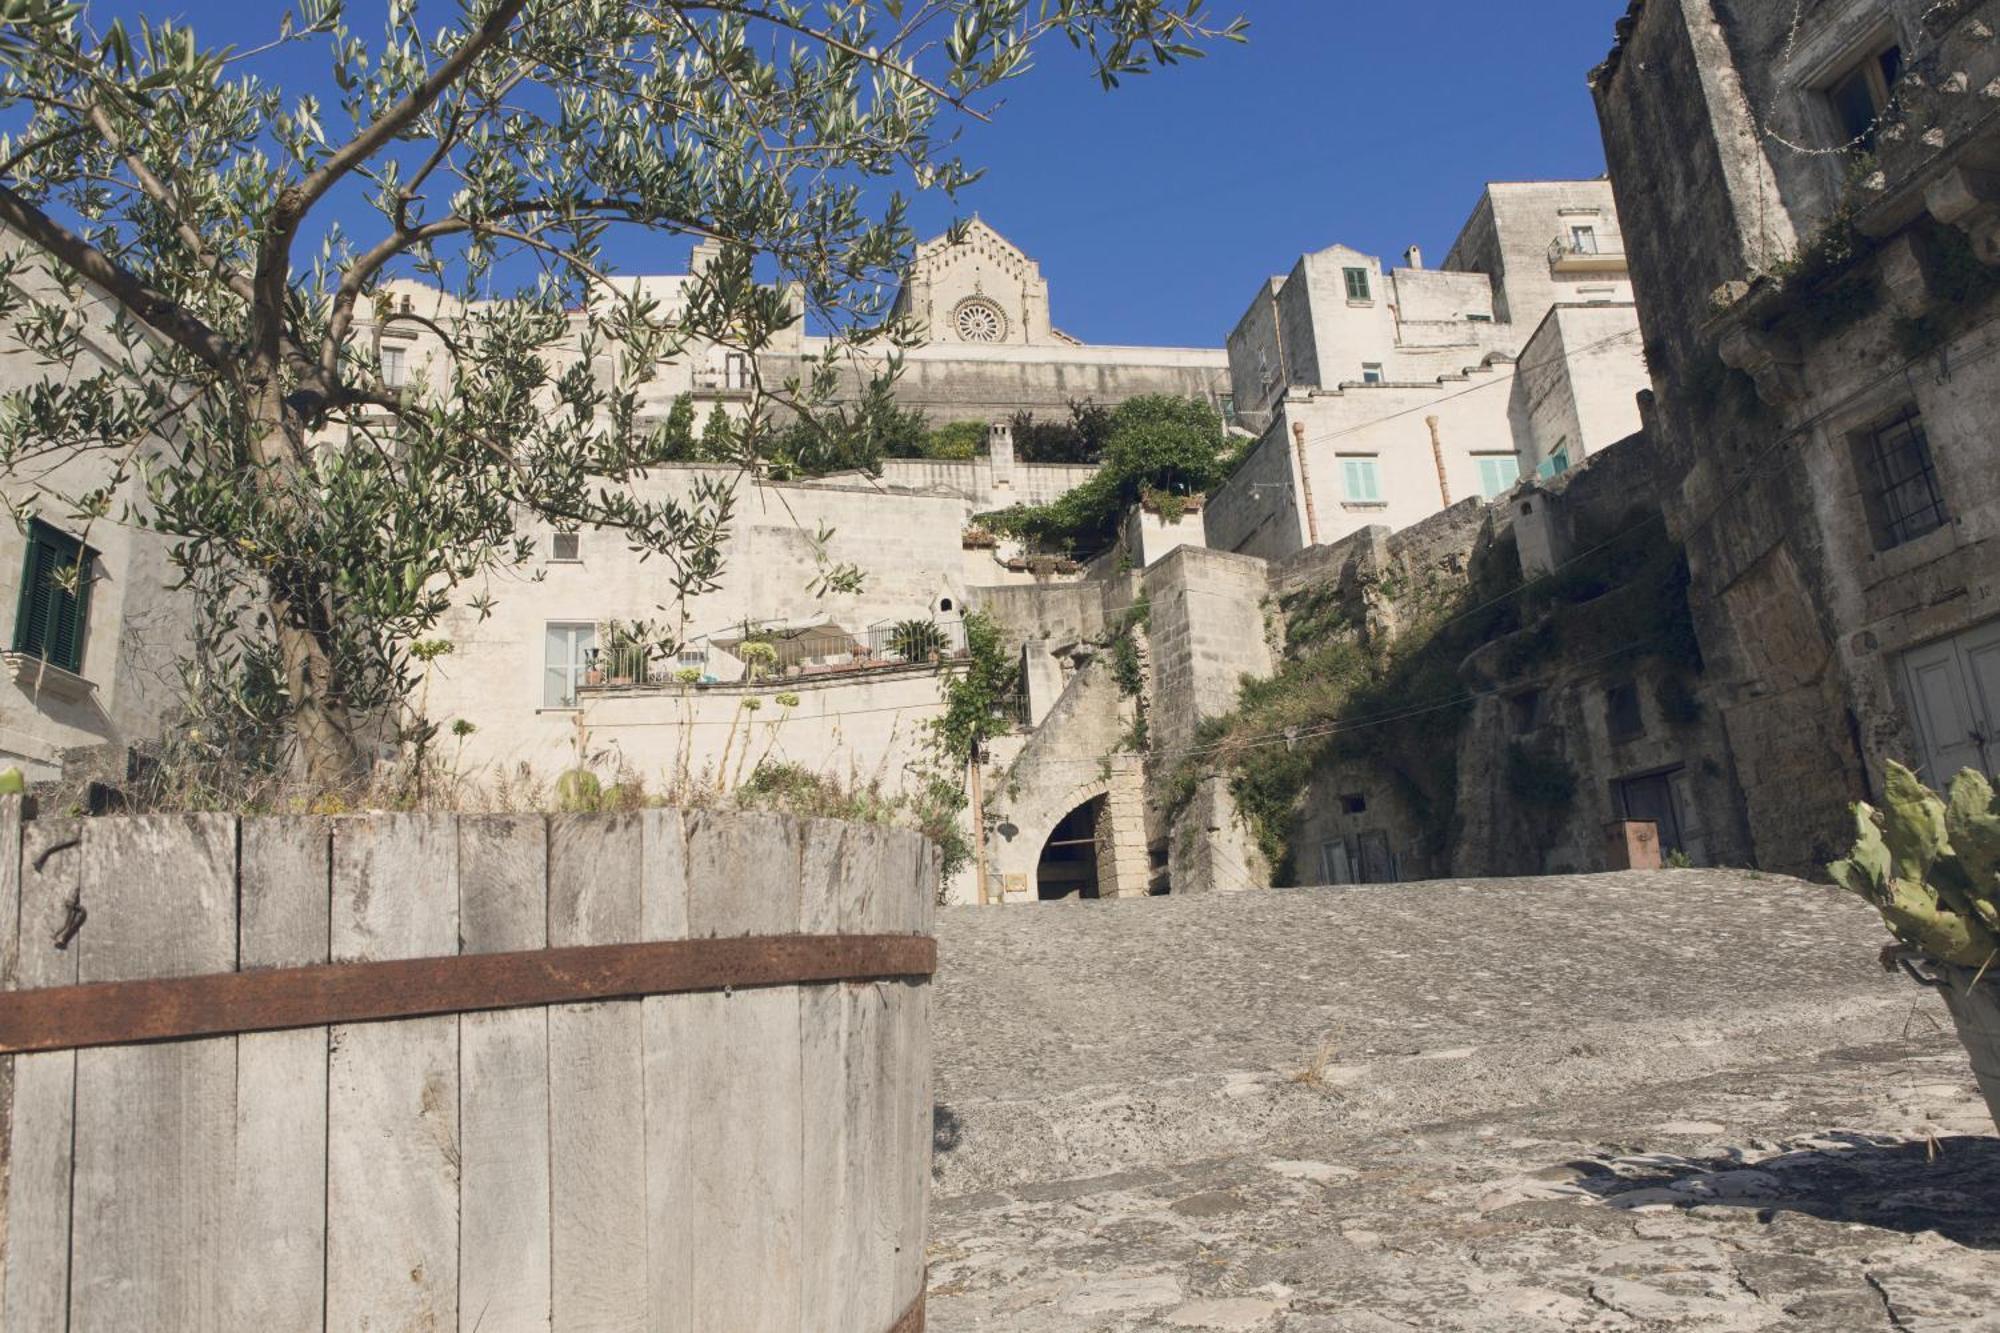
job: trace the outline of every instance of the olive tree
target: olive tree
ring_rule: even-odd
[[[0,221],[12,235],[0,257],[0,321],[47,373],[0,404],[0,470],[16,510],[61,504],[77,519],[147,523],[172,539],[180,579],[205,593],[216,650],[201,688],[282,727],[314,782],[345,781],[363,758],[362,731],[409,691],[412,651],[473,574],[526,562],[523,519],[612,527],[663,561],[681,597],[713,586],[730,515],[729,487],[711,483],[673,500],[641,499],[631,481],[671,452],[668,429],[639,412],[645,382],[692,345],[721,343],[753,354],[807,313],[785,294],[795,290],[836,335],[825,358],[785,385],[758,383],[745,437],[779,407],[832,441],[853,424],[838,358],[907,333],[882,318],[894,270],[912,246],[904,189],[958,190],[975,178],[956,141],[1048,38],[1081,48],[1106,86],[1240,33],[1240,22],[1210,23],[1200,0],[386,0],[365,34],[340,0],[302,0],[254,44],[214,45],[174,22],[97,22],[86,4],[0,0]],[[424,280],[464,304],[429,330],[448,352],[443,370],[414,386],[387,383],[373,329],[382,322],[383,286],[397,275]],[[670,307],[610,280],[621,232],[715,242],[722,256]],[[101,455],[90,486],[55,486],[59,460]],[[267,76],[323,58],[323,96]],[[109,308],[108,329],[86,329],[84,296]],[[86,335],[111,364],[79,359]]]

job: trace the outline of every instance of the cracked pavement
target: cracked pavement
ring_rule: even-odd
[[[1683,871],[943,912],[937,999],[937,1147],[929,1326],[937,1332],[1104,1333],[1602,1329],[1997,1330],[2000,1322],[2000,1142],[1939,999],[1875,965],[1885,935],[1866,907],[1821,887],[1745,872]]]

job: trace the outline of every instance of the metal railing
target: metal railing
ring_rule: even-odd
[[[1606,245],[1602,239],[1579,241],[1573,238],[1557,237],[1549,245],[1548,260],[1552,268],[1572,262],[1582,263],[1597,260],[1620,264],[1624,263],[1626,256],[1622,248]]]
[[[882,621],[853,632],[831,622],[806,626],[752,624],[691,639],[670,651],[653,644],[622,643],[590,651],[585,685],[614,687],[671,684],[694,686],[779,681],[957,661],[968,655],[964,620],[938,620],[920,616],[897,621]]]

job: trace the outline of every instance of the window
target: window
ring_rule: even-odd
[[[1344,488],[1344,499],[1350,503],[1381,503],[1381,497],[1377,459],[1373,457],[1349,457],[1341,459]]]
[[[1942,527],[1947,516],[1922,420],[1912,409],[1885,426],[1867,433],[1861,444],[1864,494],[1878,549],[1890,549]]]
[[[392,388],[404,386],[407,382],[407,350],[401,346],[385,345],[381,348],[382,381],[385,385]]]
[[[97,553],[75,539],[36,519],[30,523],[12,650],[44,659],[53,666],[81,675],[93,568]]]
[[[724,366],[724,388],[728,390],[746,390],[750,388],[751,376],[748,356],[742,353],[732,352],[726,355]]]
[[[1479,313],[1471,313],[1466,316],[1467,320],[1471,322],[1490,323],[1494,322],[1494,318],[1491,314]]]
[[[1372,302],[1372,290],[1369,271],[1364,268],[1351,267],[1343,269],[1347,299],[1352,302]]]
[[[546,626],[545,649],[545,687],[544,708],[573,708],[577,706],[577,691],[596,652],[596,626],[592,623],[550,623]]]
[[[1552,478],[1567,471],[1570,464],[1566,437],[1542,462],[1537,469],[1537,477],[1544,479]]]
[[[1836,78],[1824,91],[1841,137],[1841,146],[1861,152],[1874,151],[1879,123],[1892,106],[1892,92],[1902,73],[1903,60],[1900,45],[1890,44],[1865,56]]]
[[[1363,363],[1363,383],[1368,384],[1381,384],[1385,382],[1382,363]]]
[[[1630,683],[1611,686],[1606,692],[1607,724],[1609,735],[1613,741],[1626,741],[1642,736],[1644,728],[1637,685]]]
[[[1343,813],[1349,815],[1357,815],[1366,813],[1368,806],[1365,794],[1347,794],[1340,797],[1340,801]]]
[[[1226,425],[1235,425],[1237,421],[1237,413],[1235,396],[1230,393],[1220,394],[1220,413]]]
[[[1518,455],[1509,454],[1478,457],[1482,498],[1491,500],[1507,492],[1518,482],[1520,475],[1520,465]]]
[[[1594,255],[1599,253],[1598,242],[1594,226],[1584,225],[1572,225],[1569,230],[1570,234],[1570,248],[1572,253],[1582,255]]]
[[[573,532],[558,532],[553,535],[551,559],[560,562],[574,562],[580,560],[580,534]]]

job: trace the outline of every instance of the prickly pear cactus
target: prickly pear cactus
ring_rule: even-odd
[[[556,790],[558,808],[564,813],[588,813],[600,809],[603,802],[603,793],[599,779],[588,770],[576,769],[565,772],[557,779]]]
[[[1908,768],[1890,763],[1883,808],[1855,805],[1856,840],[1848,858],[1827,867],[1836,882],[1877,906],[1893,933],[1902,941],[1941,962],[1980,969],[2000,956],[2000,803],[1987,779],[1968,769],[1953,782],[1949,802],[1927,788]]]

